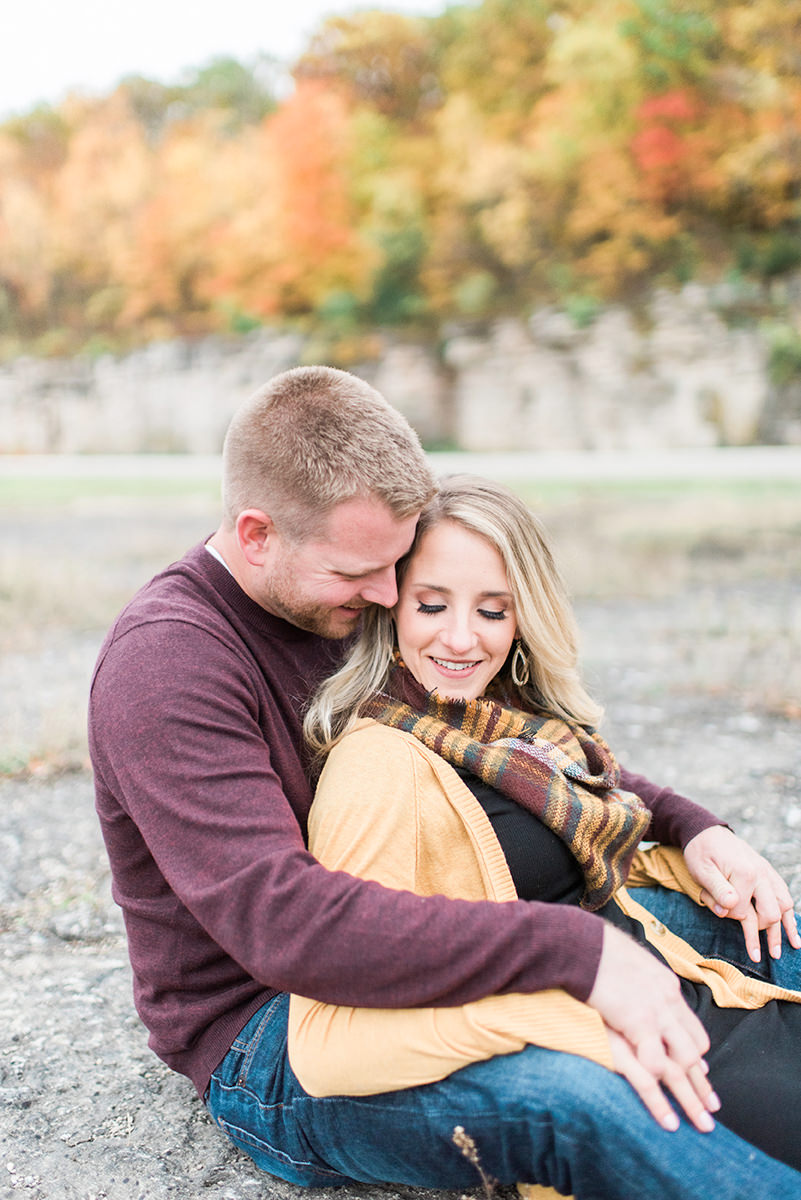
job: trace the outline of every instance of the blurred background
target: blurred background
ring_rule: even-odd
[[[0,452],[216,452],[232,407],[267,374],[296,362],[327,361],[368,375],[410,416],[428,445],[472,449],[589,449],[801,443],[801,2],[790,0],[405,0],[368,9],[323,3],[137,4],[78,2],[57,9],[35,0],[8,15],[0,63]]]
[[[46,763],[84,766],[84,688],[102,631],[136,585],[215,526],[222,438],[233,408],[274,372],[299,363],[325,360],[373,381],[409,418],[439,463],[491,452],[478,468],[509,479],[548,519],[569,581],[589,624],[617,619],[604,605],[645,602],[657,621],[650,634],[615,641],[615,657],[653,654],[669,688],[729,695],[793,721],[801,709],[801,0],[401,0],[375,8],[306,0],[282,7],[246,0],[165,4],[82,0],[57,8],[32,0],[11,14],[0,51],[0,601],[5,771]],[[600,627],[588,653],[602,659],[611,636]]]

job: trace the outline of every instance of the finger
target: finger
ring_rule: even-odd
[[[670,1090],[676,1100],[694,1126],[701,1132],[711,1132],[715,1124],[710,1112],[720,1109],[720,1102],[699,1065],[686,1072],[671,1062],[663,1082]]]
[[[649,1112],[663,1129],[673,1132],[679,1128],[679,1119],[662,1091],[658,1081],[639,1061],[624,1037],[609,1029],[610,1046],[616,1072],[626,1078]]]
[[[699,873],[698,881],[710,899],[703,902],[713,909],[719,908],[727,910],[736,905],[740,896],[739,890],[733,881],[726,877],[722,872],[713,862],[708,861]]]
[[[699,1063],[710,1047],[709,1037],[703,1024],[686,1003],[678,988],[672,1003],[663,1008],[658,1026],[659,1035],[670,1057],[686,1070]]]
[[[752,904],[757,913],[759,928],[766,928],[780,922],[783,909],[786,905],[781,903],[776,888],[766,879],[758,882],[753,892]]]
[[[680,1121],[678,1116],[668,1101],[657,1080],[637,1062],[636,1066],[626,1073],[626,1077],[639,1096],[646,1107],[663,1129],[670,1132],[675,1132],[679,1127]]]
[[[698,1069],[704,1076],[703,1057],[709,1047],[709,1040],[701,1023],[697,1021],[697,1028],[681,1022],[663,1023],[660,1029],[655,1029],[647,1036],[640,1038],[634,1048],[639,1062],[650,1074],[659,1079],[665,1079],[675,1067],[685,1073]]]
[[[708,1111],[715,1112],[721,1108],[721,1102],[708,1078],[709,1066],[704,1058],[699,1065],[690,1069],[688,1076],[697,1094]]]
[[[756,963],[761,962],[761,950],[759,938],[759,924],[757,914],[753,907],[750,905],[746,913],[740,920],[743,932],[746,950],[751,960]]]
[[[775,960],[781,957],[782,926],[780,920],[766,928],[766,934],[769,956]]]
[[[700,903],[708,908],[720,917],[727,917],[730,911],[729,908],[725,907],[716,901],[714,896],[705,888],[702,888],[698,898]]]
[[[793,948],[797,949],[801,948],[801,934],[799,933],[796,916],[791,904],[784,912],[782,917],[782,921],[788,940]]]
[[[666,1057],[661,1082],[667,1086],[693,1125],[701,1132],[711,1132],[715,1124],[711,1114],[719,1109],[720,1101],[706,1078],[706,1063],[697,1064],[687,1072]],[[665,1130],[675,1131],[680,1123],[674,1110],[667,1100],[658,1077],[645,1067],[623,1038],[619,1038],[619,1046],[613,1045],[613,1060],[617,1071],[625,1076],[651,1114]]]

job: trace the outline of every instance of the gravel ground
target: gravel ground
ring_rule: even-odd
[[[261,1174],[217,1133],[185,1080],[173,1075],[151,1055],[131,1002],[130,978],[120,914],[111,900],[107,865],[93,813],[91,776],[79,752],[0,778],[0,1155],[0,1196],[5,1200],[158,1200],[171,1196],[225,1200],[272,1197],[295,1200],[300,1190]],[[590,681],[609,712],[605,732],[626,765],[679,788],[716,810],[782,869],[797,899],[801,900],[801,726],[797,682],[773,694],[759,665],[782,656],[778,678],[798,672],[799,578],[778,570],[772,579],[722,575],[703,585],[681,584],[664,597],[584,599],[578,606]],[[0,669],[0,718],[16,731],[43,727],[85,707],[86,683],[103,630],[91,628],[8,644]],[[424,1196],[413,1189],[358,1187],[336,1195],[369,1199]],[[779,626],[792,636],[777,640]]]

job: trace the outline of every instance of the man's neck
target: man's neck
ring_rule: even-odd
[[[247,564],[244,560],[235,538],[225,527],[220,526],[205,544],[207,551],[220,562],[226,568],[242,590],[253,599],[256,599],[248,585]]]
[[[230,574],[234,575],[230,567],[221,553],[212,543],[211,540],[204,545],[206,549]]]

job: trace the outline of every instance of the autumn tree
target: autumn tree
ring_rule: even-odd
[[[8,122],[0,131],[0,330],[29,332],[46,320],[55,301],[53,248],[52,209],[56,199],[56,178],[69,152],[69,130],[63,117],[51,108],[39,107],[27,116]]]
[[[432,19],[373,10],[325,20],[294,68],[294,90],[279,95],[275,63],[263,55],[245,63],[219,58],[170,83],[130,77],[104,98],[80,98],[0,126],[0,328],[22,336],[68,329],[77,341],[98,334],[132,340],[289,320],[338,330],[387,324],[430,329],[453,317],[485,320],[544,302],[627,297],[657,281],[737,270],[765,281],[801,266],[801,0],[483,0],[449,6]]]
[[[347,167],[351,148],[346,108],[341,97],[318,81],[304,80],[282,106],[229,151],[223,161],[227,184],[226,206],[211,230],[209,269],[201,289],[210,302],[235,305],[262,318],[308,313],[320,306],[330,292],[344,289],[359,292],[365,281],[365,254],[356,228]]]

